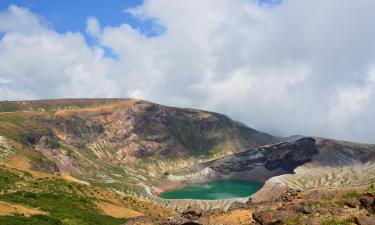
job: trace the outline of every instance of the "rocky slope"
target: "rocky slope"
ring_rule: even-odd
[[[62,171],[89,182],[120,183],[134,184],[147,181],[167,171],[195,164],[198,161],[203,161],[261,146],[265,144],[274,143],[277,139],[269,135],[250,128],[221,114],[192,109],[186,109],[163,106],[145,101],[129,99],[65,99],[63,100],[51,100],[8,102],[0,102],[0,136],[18,144],[21,151],[30,150],[39,153],[38,160],[32,160],[33,166],[41,170],[51,172]]]
[[[259,148],[255,150],[250,150],[233,155],[228,156],[215,160],[197,165],[177,171],[173,174],[171,174],[166,178],[177,180],[188,180],[192,182],[195,180],[232,179],[250,180],[263,182],[274,176],[288,173],[292,173],[295,168],[311,160],[314,155],[319,153],[315,145],[315,140],[311,138],[302,138],[294,141],[286,142],[273,145],[265,146]]]

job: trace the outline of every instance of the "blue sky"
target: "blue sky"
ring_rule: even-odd
[[[152,28],[153,21],[151,20],[142,21],[125,12],[126,9],[135,7],[142,4],[142,0],[113,0],[109,1],[105,0],[94,0],[96,1],[88,0],[0,0],[0,10],[6,10],[11,4],[27,8],[31,11],[45,18],[52,27],[59,32],[65,32],[69,31],[74,32],[83,32],[86,27],[86,21],[89,16],[94,16],[99,20],[102,26],[117,26],[125,22],[148,36],[152,36],[159,35]]]
[[[135,7],[141,5],[143,1],[141,0],[83,0],[0,0],[0,10],[6,10],[11,4],[27,8],[33,12],[45,18],[54,29],[60,32],[65,32],[69,31],[76,32],[81,32],[85,30],[86,26],[86,21],[89,16],[93,16],[97,18],[103,27],[110,26],[117,26],[123,23],[127,23],[147,36],[156,36],[160,34],[160,30],[155,31],[152,27],[154,21],[150,20],[142,21],[125,12],[126,9]],[[283,0],[259,0],[259,5],[273,5],[278,4]]]

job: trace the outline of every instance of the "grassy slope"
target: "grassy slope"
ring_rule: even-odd
[[[48,213],[47,215],[36,215],[29,217],[25,217],[21,215],[5,216],[0,216],[0,224],[120,224],[124,223],[127,219],[120,219],[105,215],[102,215],[95,205],[96,198],[84,194],[92,189],[84,185],[69,182],[62,179],[50,178],[33,178],[29,173],[11,168],[2,167],[0,169],[0,200],[5,202],[19,204],[34,208],[37,208]]]

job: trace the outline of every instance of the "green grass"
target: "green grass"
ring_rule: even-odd
[[[370,184],[366,191],[368,193],[374,194],[375,192],[375,188],[374,184]]]
[[[19,104],[15,102],[3,101],[5,102],[0,102],[0,112],[11,112],[19,110]]]
[[[15,216],[0,216],[0,224],[5,225],[62,225],[63,223],[58,219],[45,215],[33,215],[29,217],[26,217],[17,215]]]
[[[349,225],[354,223],[354,219],[351,217],[348,218],[343,220],[336,220],[332,218],[328,218],[323,221],[322,225]]]
[[[4,122],[13,124],[18,125],[22,125],[25,121],[26,119],[22,113],[12,113],[8,114],[0,115],[0,122]]]
[[[60,179],[56,179],[38,178],[40,179],[29,180],[24,182],[24,186],[22,191],[9,192],[0,195],[0,200],[11,203],[25,205],[33,208],[37,208],[48,213],[48,216],[35,216],[28,218],[20,215],[0,217],[0,224],[49,224],[84,225],[89,225],[93,224],[100,225],[116,225],[125,223],[126,219],[120,218],[116,218],[109,216],[100,214],[94,202],[95,199],[79,195],[78,192],[84,193],[86,191],[85,186]],[[7,183],[13,185],[22,178],[16,174],[15,174],[2,169],[0,175],[1,184]]]
[[[93,224],[114,225],[126,222],[126,219],[120,219],[100,214],[92,200],[93,199],[72,194],[66,194],[59,192],[55,193],[37,192],[38,193],[22,191],[17,191],[17,192],[0,195],[0,200],[29,206],[40,209],[49,213],[50,217],[58,221],[62,221],[62,224],[77,225],[89,225]]]
[[[18,174],[7,169],[1,168],[0,169],[0,191],[5,191],[14,188],[15,185],[17,181],[23,180],[23,178]]]
[[[281,224],[290,225],[303,225],[307,224],[305,219],[300,215],[294,215],[296,216],[292,216],[284,218],[282,222],[284,222]]]
[[[62,99],[55,101],[48,100],[30,101],[24,101],[20,102],[14,101],[0,101],[0,112],[13,112],[26,110],[37,111],[41,111],[52,112],[57,110],[66,109],[89,108],[93,108],[98,107],[103,105],[107,105],[122,101],[127,101],[124,99],[68,99]]]
[[[360,193],[356,191],[353,191],[346,193],[344,196],[345,199],[350,198],[358,197],[361,196],[362,193]]]

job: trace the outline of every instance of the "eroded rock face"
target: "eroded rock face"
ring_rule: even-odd
[[[255,150],[250,150],[230,156],[225,157],[209,162],[198,165],[179,171],[180,174],[199,174],[208,177],[208,179],[236,179],[253,180],[263,182],[269,178],[275,176],[282,174],[291,173],[297,167],[311,160],[314,155],[318,154],[318,150],[315,145],[315,139],[306,137],[293,141],[262,147]],[[204,173],[199,173],[199,171],[203,171],[208,169],[208,172]]]
[[[260,149],[265,157],[265,167],[268,169],[273,170],[277,168],[281,168],[287,171],[292,172],[297,167],[305,163],[306,162],[311,161],[313,155],[317,154],[318,150],[315,145],[315,139],[311,138],[302,138],[298,140],[290,142],[283,143],[269,147],[264,147]]]
[[[249,151],[236,155],[235,157],[218,164],[210,167],[214,170],[223,171],[238,172],[246,170],[252,170],[255,166],[263,164],[265,168],[269,170],[282,169],[287,171],[292,172],[294,168],[308,161],[310,161],[313,155],[319,153],[315,145],[315,139],[311,138],[302,138],[295,141],[278,144],[266,147],[262,147],[254,151]]]
[[[252,129],[223,115],[199,110],[168,107],[143,101],[129,101],[129,105],[124,99],[124,105],[116,106],[106,111],[94,110],[70,113],[68,109],[64,114],[55,116],[51,121],[44,123],[55,129],[61,139],[77,148],[92,147],[113,149],[114,156],[123,159],[143,159],[151,157],[170,158],[193,156],[210,156],[213,150],[220,152],[237,152],[275,142],[277,139],[269,135]]]
[[[54,100],[15,102],[10,103],[15,106],[9,113],[21,118],[23,122],[13,125],[22,132],[17,133],[17,141],[22,143],[26,147],[40,152],[44,157],[57,165],[60,170],[76,175],[95,176],[94,180],[101,179],[112,182],[119,177],[133,176],[133,183],[146,180],[148,175],[155,177],[167,171],[192,165],[198,160],[205,160],[218,155],[227,155],[276,142],[277,138],[250,128],[221,114],[199,110],[170,107],[164,106],[141,100],[121,99],[71,99],[67,100]],[[122,174],[121,168],[126,168],[126,175]],[[113,177],[113,170],[118,174]],[[140,168],[142,175],[134,171],[139,171]],[[103,164],[97,163],[99,159]]]
[[[59,146],[57,137],[50,127],[43,127],[40,129],[32,129],[23,131],[19,136],[20,142],[25,145],[30,147],[34,147],[37,145],[42,145],[46,147],[51,149],[60,147]]]
[[[94,142],[104,131],[104,127],[100,122],[91,120],[84,119],[78,116],[74,115],[72,117],[66,118],[59,116],[55,118],[50,122],[51,126],[55,128],[58,132],[66,135],[68,140],[72,143],[72,145],[78,148],[83,148],[89,143]]]

